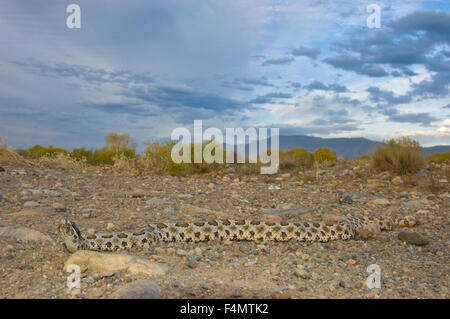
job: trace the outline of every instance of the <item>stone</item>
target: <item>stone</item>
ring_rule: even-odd
[[[282,290],[277,290],[271,293],[271,297],[274,299],[290,299],[292,298],[292,294],[290,290],[286,289]]]
[[[109,222],[106,227],[107,230],[109,231],[113,231],[115,229],[115,225],[113,223]]]
[[[403,231],[398,234],[398,239],[409,244],[420,246],[424,246],[428,244],[429,240],[424,236],[418,233],[414,232],[411,232]]]
[[[389,200],[384,198],[377,198],[379,199],[375,199],[369,202],[369,205],[377,205],[386,206],[390,204]]]
[[[155,283],[148,280],[138,280],[131,283],[127,284],[116,291],[109,296],[108,299],[160,299],[161,297],[160,287]]]
[[[53,203],[52,206],[53,209],[56,209],[54,210],[58,212],[62,212],[66,211],[66,207],[63,204],[59,203]]]
[[[366,240],[371,239],[375,237],[380,233],[380,229],[379,225],[372,223],[366,225],[357,231],[358,234],[361,238]]]
[[[403,181],[401,177],[400,176],[396,176],[391,182],[392,184],[397,186],[403,184]]]
[[[10,238],[20,241],[27,242],[33,241],[38,242],[54,242],[51,238],[38,231],[29,228],[18,226],[9,226],[5,227],[0,227],[0,236],[4,236]]]
[[[151,276],[162,276],[168,271],[168,267],[163,264],[150,261],[145,259],[130,255],[124,254],[107,253],[83,250],[79,250],[72,254],[66,262],[64,266],[64,272],[70,264],[75,264],[86,267],[90,272],[99,274],[99,275],[125,271],[131,274],[136,275],[141,274]]]
[[[40,204],[38,202],[34,201],[29,201],[25,202],[23,206],[26,207],[27,207],[31,208],[40,206]]]
[[[243,294],[243,289],[241,288],[234,288],[232,292],[232,296],[236,298],[237,297],[241,297]]]

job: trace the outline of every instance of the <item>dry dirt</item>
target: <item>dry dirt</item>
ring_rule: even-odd
[[[44,169],[3,167],[4,171],[0,173],[0,227],[21,226],[38,231],[55,241],[21,241],[19,235],[5,235],[0,238],[0,298],[104,298],[137,279],[147,279],[157,284],[162,298],[380,298],[449,298],[449,213],[450,201],[447,165],[420,173],[419,180],[433,174],[438,178],[439,192],[435,194],[420,188],[391,181],[396,177],[385,173],[373,173],[365,163],[350,163],[304,173],[293,170],[290,174],[239,176],[230,172],[188,177],[148,175],[123,175],[102,170],[72,171],[57,169]],[[63,271],[63,265],[71,255],[57,239],[56,222],[64,217],[74,221],[84,234],[88,231],[106,231],[107,227],[122,230],[141,228],[150,222],[169,221],[194,221],[218,218],[260,218],[317,221],[327,214],[341,215],[395,216],[414,215],[420,224],[409,230],[425,237],[430,243],[420,246],[398,240],[398,234],[402,229],[384,232],[369,240],[360,239],[322,243],[287,242],[244,242],[162,243],[147,251],[133,251],[127,253],[167,265],[168,272],[161,276],[130,275],[124,271],[103,276],[87,271],[82,276],[80,289],[66,294],[67,273]],[[381,289],[369,289],[366,285],[367,267],[372,264],[379,265],[381,272]],[[351,197],[353,203],[337,203],[335,197],[336,190],[342,190]]]

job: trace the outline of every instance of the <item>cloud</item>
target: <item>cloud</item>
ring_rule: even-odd
[[[288,57],[284,57],[280,58],[276,58],[270,59],[265,60],[262,64],[262,66],[275,65],[282,65],[289,64],[295,60],[294,58]]]
[[[263,77],[259,78],[236,78],[235,81],[244,84],[257,86],[268,87],[274,87],[274,85],[270,83],[266,77]]]
[[[396,97],[392,91],[383,90],[377,87],[371,86],[366,91],[370,93],[370,99],[374,102],[386,102],[387,105],[403,104],[411,102],[412,99],[411,94],[408,94],[397,96]]]
[[[123,85],[127,85],[131,83],[140,84],[147,84],[155,82],[150,74],[146,73],[139,74],[128,71],[109,71],[99,68],[95,68],[83,65],[60,63],[49,64],[38,61],[32,58],[16,61],[12,61],[12,63],[32,72],[32,73],[43,76],[62,78],[74,78],[93,84],[114,83],[118,83]]]
[[[336,83],[332,84],[326,85],[319,81],[312,81],[308,86],[304,87],[310,91],[313,90],[333,91],[336,92],[347,92],[349,91],[347,87]]]
[[[251,100],[250,103],[255,104],[271,104],[275,103],[275,100],[280,99],[286,99],[294,97],[292,95],[292,94],[285,93],[271,92],[273,93],[268,93],[264,95],[257,97]]]
[[[314,59],[318,58],[317,57],[321,52],[322,51],[318,48],[311,48],[303,46],[301,46],[292,51],[292,55],[297,56],[305,56]]]
[[[431,123],[439,120],[427,113],[405,113],[403,114],[393,114],[389,116],[389,120],[394,122],[407,123],[419,123],[423,126],[430,126]]]
[[[441,45],[450,45],[449,29],[450,21],[450,13],[437,11],[417,11],[406,16],[390,22],[383,29],[376,31],[363,29],[353,32],[344,40],[335,42],[332,48],[338,54],[324,59],[323,61],[337,68],[372,77],[399,76],[411,76],[415,74],[409,67],[420,64],[424,65],[429,71],[434,71],[438,73],[447,72],[449,62],[442,59],[446,52]],[[431,89],[431,86],[437,86],[431,94],[445,94],[445,83],[449,83],[447,76],[437,74],[431,83],[424,82],[418,89],[417,94],[424,90]],[[444,64],[448,66],[444,70],[438,66]],[[439,59],[430,55],[436,54],[438,50]],[[394,69],[390,73],[388,68]]]

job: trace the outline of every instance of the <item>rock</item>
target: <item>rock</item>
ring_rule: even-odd
[[[300,278],[303,279],[310,279],[312,277],[311,274],[306,271],[307,270],[301,269],[297,269],[294,274],[295,276]]]
[[[380,232],[380,228],[379,225],[372,223],[371,223],[367,225],[358,230],[358,234],[361,238],[366,240],[369,239],[376,237],[379,233]]]
[[[419,246],[424,246],[428,244],[429,240],[425,237],[419,233],[403,231],[398,234],[398,239],[409,244],[411,244]]]
[[[403,181],[401,177],[400,176],[396,176],[391,182],[392,184],[397,186],[403,184]]]
[[[107,230],[109,231],[113,231],[115,229],[115,225],[113,223],[109,222],[106,227]]]
[[[0,172],[5,172],[5,169],[4,168],[0,166]]]
[[[36,207],[40,205],[38,202],[34,201],[29,201],[25,202],[23,206],[26,207],[27,207],[31,208]]]
[[[134,275],[140,274],[152,276],[159,276],[163,275],[168,271],[168,267],[166,265],[154,262],[134,256],[123,254],[107,253],[83,250],[79,250],[72,254],[66,262],[64,266],[64,272],[70,264],[75,264],[86,267],[90,272],[100,274],[98,275],[113,273],[121,271],[125,271]]]
[[[237,297],[241,297],[243,294],[243,289],[241,288],[234,288],[232,292],[232,296],[236,298]]]
[[[339,256],[339,260],[346,262],[352,259],[352,260],[356,260],[358,256],[356,253],[348,253],[346,254],[345,254],[340,257]]]
[[[5,227],[0,227],[0,236],[3,236],[21,241],[28,242],[30,241],[43,242],[47,241],[52,242],[54,241],[51,238],[38,231],[29,228],[18,226],[9,226]]]
[[[137,280],[122,287],[113,293],[107,298],[112,299],[160,299],[161,297],[160,288],[157,284],[147,280]]]
[[[439,183],[443,183],[444,184],[448,183],[448,180],[444,178],[442,179],[441,180],[440,178]]]
[[[281,290],[277,290],[271,293],[271,297],[274,299],[290,299],[292,298],[292,294],[290,290],[288,289],[285,289]]]
[[[379,199],[375,199],[369,202],[369,205],[379,205],[386,206],[390,204],[389,200],[387,199],[381,198],[377,198]]]
[[[187,267],[192,269],[197,267],[198,265],[198,261],[194,259],[189,259],[187,263],[186,262]]]
[[[290,173],[287,173],[279,175],[283,178],[290,178],[291,176],[291,174]]]
[[[56,209],[54,210],[58,212],[62,212],[66,211],[66,207],[63,204],[59,203],[53,203],[52,206],[53,209]]]

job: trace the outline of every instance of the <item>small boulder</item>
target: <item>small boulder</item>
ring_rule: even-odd
[[[161,299],[160,287],[156,284],[150,281],[146,280],[137,280],[122,287],[113,293],[107,298],[112,299]]]
[[[398,239],[409,244],[411,244],[419,246],[424,246],[428,244],[429,240],[425,237],[419,233],[403,231],[398,234]]]

